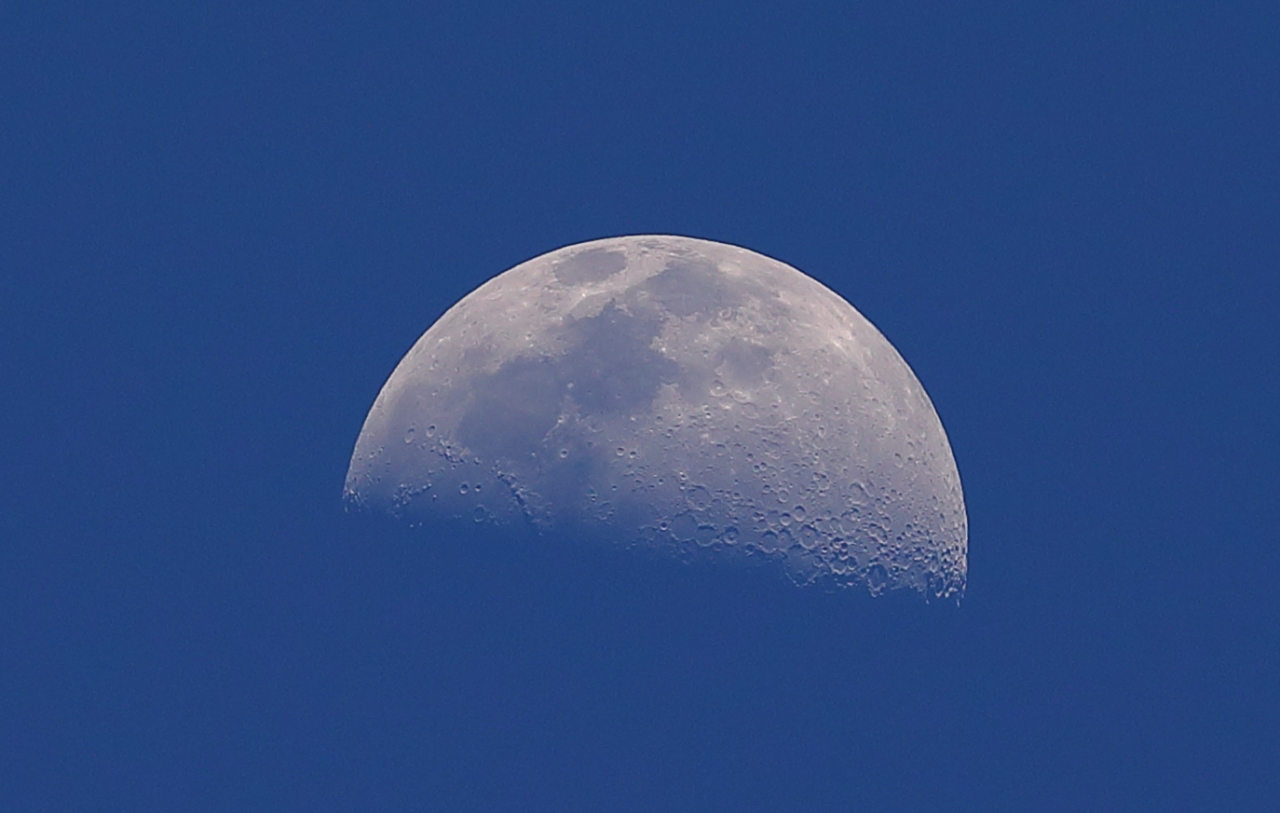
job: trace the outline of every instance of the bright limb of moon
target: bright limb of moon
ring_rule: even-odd
[[[933,405],[910,368],[879,331],[839,295],[787,264],[742,248],[685,236],[627,236],[571,245],[529,260],[488,281],[451,308],[417,341],[382,388],[358,438],[344,488],[348,505],[424,522],[461,517],[487,523],[532,525],[544,533],[565,533],[721,560],[774,560],[798,583],[865,584],[873,594],[902,586],[942,597],[962,594],[967,573],[967,522],[960,480],[949,442]]]

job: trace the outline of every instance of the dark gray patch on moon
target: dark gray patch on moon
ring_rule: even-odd
[[[675,380],[678,365],[650,347],[661,326],[657,319],[633,316],[610,302],[599,315],[573,322],[569,331],[575,338],[573,347],[559,362],[560,371],[573,399],[586,414],[630,413],[650,405],[661,383]]]
[[[496,371],[475,376],[467,385],[472,389],[472,401],[459,423],[458,440],[487,459],[521,460],[544,452],[548,435],[573,405],[580,416],[634,413],[648,408],[663,383],[675,381],[679,366],[650,347],[660,327],[657,319],[633,316],[610,302],[597,316],[570,321],[564,334],[570,346],[562,356],[517,357],[501,365]]]
[[[772,351],[763,346],[735,336],[727,342],[720,354],[720,363],[716,368],[717,373],[737,384],[748,385],[757,383],[763,379],[766,371],[773,366]]]
[[[678,385],[682,394],[692,402],[696,401],[707,402],[707,398],[726,396],[729,389],[751,390],[773,378],[774,352],[760,344],[734,336],[717,352],[700,361],[688,361],[680,367]]]
[[[662,310],[682,318],[697,315],[711,316],[721,310],[741,305],[745,298],[742,293],[729,287],[722,273],[712,263],[690,260],[681,260],[670,263],[659,273],[644,282],[638,288],[652,303],[656,303]]]
[[[531,358],[517,357],[505,363],[495,372],[476,376],[470,383],[473,400],[461,419],[457,436],[468,447],[488,459],[506,458],[516,460],[533,456],[540,450],[543,437],[556,423],[562,411],[563,387],[556,373],[556,362],[546,357]]]
[[[624,269],[627,264],[625,253],[604,249],[591,249],[577,254],[556,265],[553,272],[557,280],[566,285],[576,286],[584,284],[601,282]]]

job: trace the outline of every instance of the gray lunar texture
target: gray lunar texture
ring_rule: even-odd
[[[523,263],[480,286],[443,315],[415,344],[380,391],[357,441],[344,488],[349,507],[391,513],[415,524],[457,518],[483,523],[530,524],[543,533],[567,534],[723,561],[774,560],[797,583],[863,584],[874,594],[903,586],[938,597],[962,595],[967,572],[967,522],[959,475],[943,426],[918,379],[882,334],[840,296],[789,265],[742,248],[685,236],[627,236],[567,246]]]

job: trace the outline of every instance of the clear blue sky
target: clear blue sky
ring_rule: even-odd
[[[1272,810],[1280,793],[1280,422],[1280,149],[1280,9],[1271,3],[990,2],[518,4],[208,2],[76,4],[48,0],[0,7],[0,695],[0,809],[20,811],[889,811]],[[888,336],[924,382],[952,439],[971,518],[969,589],[961,606],[800,592],[763,579],[606,555],[537,552],[442,532],[425,539],[351,522],[339,505],[347,459],[373,396],[402,354],[445,308],[491,275],[558,246],[612,234],[674,232],[742,245],[792,263],[841,293]]]

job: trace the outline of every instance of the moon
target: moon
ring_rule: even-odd
[[[426,523],[457,519],[502,525],[530,525],[543,534],[565,534],[715,561],[772,563],[799,584],[863,585],[872,595],[903,587],[941,598],[963,594],[967,571],[967,518],[957,467],[940,419],[918,379],[886,338],[843,298],[797,269],[744,248],[686,236],[622,236],[573,245],[531,259],[488,281],[448,310],[413,346],[381,389],[357,440],[343,490],[347,506]]]

